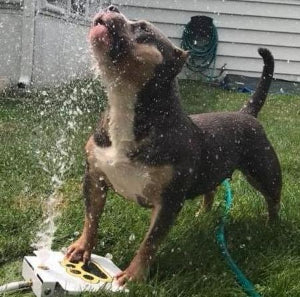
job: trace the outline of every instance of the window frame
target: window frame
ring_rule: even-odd
[[[76,13],[72,12],[72,0],[67,0],[67,4],[65,8],[63,7],[58,6],[49,2],[47,1],[49,0],[40,0],[40,4],[39,11],[45,14],[51,14],[49,15],[59,16],[64,18],[77,20],[82,21],[86,21],[90,20],[89,10],[90,4],[90,0],[84,0],[85,2],[84,6],[85,10],[83,14]]]

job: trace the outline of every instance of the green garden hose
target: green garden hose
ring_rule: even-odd
[[[210,80],[214,78],[218,78],[224,72],[225,64],[221,69],[221,71],[219,75],[214,76],[216,56],[217,52],[218,40],[218,35],[217,28],[215,27],[211,18],[204,16],[193,16],[188,24],[184,27],[181,44],[181,47],[185,50],[189,51],[189,59],[187,63],[187,66],[191,71],[199,73],[206,77]],[[210,71],[210,74],[206,74]]]
[[[0,286],[0,293],[1,295],[7,293],[7,292],[11,292],[13,291],[27,289],[31,287],[32,286],[32,282],[24,281],[16,281],[18,282],[14,282],[10,283]]]
[[[237,281],[248,296],[255,297],[261,297],[256,291],[253,284],[247,279],[243,273],[236,264],[232,258],[227,248],[227,244],[224,232],[228,214],[231,208],[233,198],[229,181],[226,179],[223,183],[225,190],[225,203],[224,212],[216,231],[216,239],[222,254],[229,267],[235,275]]]

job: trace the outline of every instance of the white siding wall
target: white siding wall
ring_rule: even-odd
[[[88,31],[88,25],[82,25],[71,22],[66,22],[64,19],[44,14],[40,14],[36,16],[35,27],[35,39],[34,60],[34,64],[32,76],[32,81],[35,86],[44,85],[52,85],[64,83],[76,79],[85,77],[91,75],[91,62],[87,39]]]
[[[31,83],[35,86],[40,86],[60,84],[74,79],[83,78],[92,75],[91,66],[91,60],[87,38],[90,22],[89,17],[77,19],[67,14],[41,9],[39,5],[43,2],[38,0],[35,12],[33,40],[34,47],[33,52],[29,53],[33,58],[31,68]],[[23,38],[29,38],[26,34],[22,37],[22,28],[24,27],[23,8],[23,1],[19,0],[0,0],[0,89],[2,82],[8,80],[11,85],[15,86],[19,81],[21,74],[22,57],[25,55],[22,49]],[[94,15],[99,9],[104,0],[92,0],[89,11],[90,15]],[[29,3],[34,0],[27,0]],[[26,56],[24,60],[29,59]]]
[[[22,12],[18,9],[1,9],[0,12],[0,78],[7,78],[16,81],[18,80],[20,71],[21,49],[21,40],[22,20]]]
[[[88,14],[81,18],[71,17],[68,13],[62,14],[51,12],[44,10],[37,13],[35,19],[35,37],[34,60],[32,79],[33,84],[37,86],[46,85],[52,85],[65,83],[71,80],[92,76],[91,58],[88,41],[88,33],[90,25],[90,19],[101,7],[105,0],[84,0],[90,2],[89,9],[87,10]],[[63,7],[63,5],[59,6],[56,2],[56,7]],[[59,2],[67,3],[68,2],[59,0]],[[55,1],[48,2],[55,4]]]
[[[276,60],[275,69],[275,77],[295,81],[300,81],[300,0],[183,0],[115,0],[111,2],[121,6],[121,11],[131,19],[147,19],[155,24],[179,46],[184,26],[193,15],[206,15],[212,17],[218,30],[219,38],[218,55],[215,67],[220,68],[226,62],[227,73],[260,76],[262,63],[257,51],[258,46],[268,47],[272,52]]]

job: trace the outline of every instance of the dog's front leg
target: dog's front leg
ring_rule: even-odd
[[[106,198],[107,187],[106,183],[104,179],[101,175],[92,173],[87,168],[85,176],[83,189],[85,201],[85,219],[84,226],[82,234],[79,239],[69,246],[66,256],[70,261],[75,261],[82,260],[85,262],[89,261],[91,255],[92,249],[96,246],[97,230],[100,215],[102,212],[105,204]]]
[[[166,235],[173,223],[182,206],[182,203],[171,201],[167,201],[169,202],[159,205],[155,205],[152,210],[151,222],[150,227],[145,237],[145,238],[132,261],[125,271],[123,271],[116,276],[119,285],[124,285],[128,281],[140,281],[145,280],[148,269],[153,260],[160,243]]]

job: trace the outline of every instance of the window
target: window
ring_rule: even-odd
[[[88,19],[101,9],[103,7],[107,6],[112,2],[109,0],[40,0],[42,4],[42,10],[46,11],[50,13],[57,14],[64,16],[68,16],[78,18],[76,17]]]
[[[85,14],[87,7],[88,1],[84,0],[71,0],[71,7],[70,12],[79,15],[85,15]]]
[[[68,0],[47,0],[48,3],[54,6],[59,7],[65,9],[67,9],[68,5]]]

